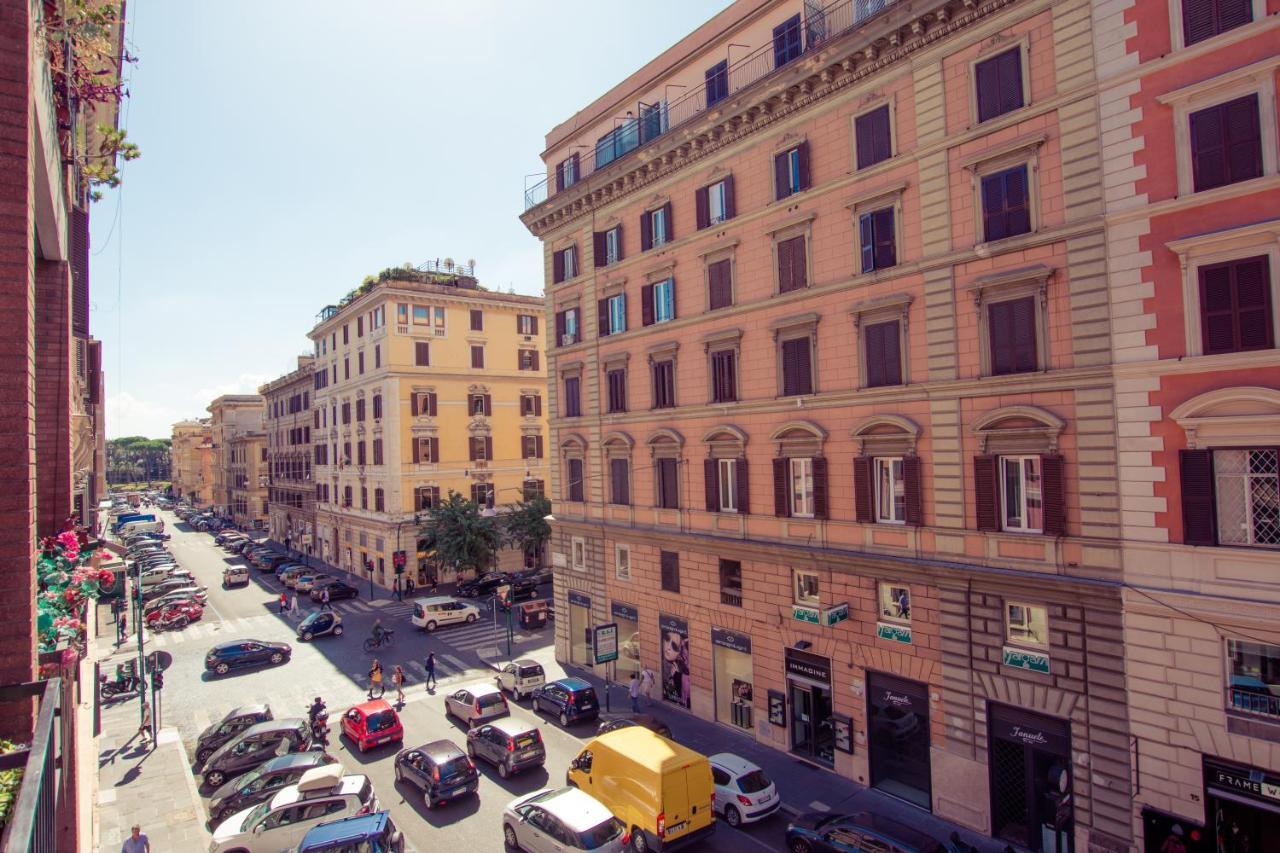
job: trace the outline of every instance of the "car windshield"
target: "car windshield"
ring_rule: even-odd
[[[580,847],[586,850],[594,850],[614,840],[622,834],[624,827],[620,820],[615,817],[611,817],[605,821],[590,829],[579,833]]]
[[[270,809],[270,799],[254,807],[241,827],[242,831],[246,831],[250,830],[261,822],[266,816]]]
[[[539,666],[534,667],[520,667],[518,674],[520,678],[531,678],[541,676],[543,675],[543,669]]]
[[[377,712],[369,716],[367,720],[367,728],[369,732],[375,732],[384,730],[393,727],[396,722],[396,714],[392,711],[388,710]]]
[[[516,748],[521,749],[537,745],[540,741],[540,734],[536,731],[532,731],[516,736],[514,740]]]
[[[768,788],[771,783],[763,771],[759,769],[755,769],[741,776],[737,781],[738,786],[741,791],[746,794],[751,794],[760,792]]]
[[[466,773],[470,770],[470,763],[465,756],[460,756],[446,762],[440,766],[441,778],[447,778]]]

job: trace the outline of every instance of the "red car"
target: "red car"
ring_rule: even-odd
[[[178,601],[157,609],[146,615],[146,626],[152,630],[175,629],[180,628],[191,622],[198,621],[203,616],[203,607],[196,601]]]
[[[361,752],[378,745],[390,742],[403,742],[404,728],[395,710],[385,700],[380,699],[366,702],[353,707],[344,714],[341,720],[341,730],[343,735],[354,741]]]

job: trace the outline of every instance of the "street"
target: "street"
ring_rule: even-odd
[[[269,704],[275,717],[303,716],[315,695],[323,697],[330,711],[331,732],[328,750],[350,771],[369,775],[383,807],[389,809],[412,849],[427,850],[464,843],[476,850],[501,850],[501,814],[512,798],[544,787],[564,785],[564,770],[596,728],[594,722],[563,729],[556,722],[533,715],[528,702],[510,703],[513,717],[538,723],[547,751],[546,766],[503,780],[486,762],[477,762],[481,772],[480,795],[427,811],[414,787],[394,783],[393,758],[400,746],[389,745],[361,754],[338,735],[341,714],[366,697],[371,656],[360,649],[376,618],[396,633],[393,647],[378,650],[390,701],[395,699],[389,676],[398,663],[406,669],[406,703],[400,712],[408,748],[446,737],[465,748],[465,728],[443,714],[444,697],[453,687],[492,680],[494,670],[483,661],[505,658],[505,622],[496,629],[489,614],[474,624],[439,629],[433,636],[415,629],[408,619],[413,605],[396,601],[383,590],[370,602],[363,584],[360,598],[333,603],[347,629],[343,637],[321,637],[308,644],[296,638],[295,625],[312,609],[309,597],[300,595],[298,614],[279,614],[278,601],[282,586],[272,574],[251,569],[251,584],[238,589],[223,590],[220,576],[227,565],[244,563],[213,544],[212,535],[194,532],[170,513],[163,513],[172,553],[210,592],[203,620],[178,631],[146,636],[145,651],[163,650],[173,655],[159,707],[161,727],[176,727],[190,759],[197,734],[233,707],[260,702]],[[204,671],[204,655],[215,643],[247,639],[288,642],[294,650],[290,661],[280,666],[234,672],[220,678]],[[777,815],[739,832],[718,821],[716,836],[696,849],[711,851],[782,850],[785,819]],[[553,625],[534,631],[515,631],[513,654],[539,660],[551,680],[563,674],[553,655]],[[430,650],[436,653],[438,688],[425,690],[423,661]],[[117,654],[121,658],[136,646],[132,637]],[[614,693],[615,708],[626,700]]]

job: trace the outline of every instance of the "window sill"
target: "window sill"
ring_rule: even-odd
[[[993,240],[988,240],[976,243],[973,248],[975,253],[981,257],[985,257],[991,254],[1003,253],[1026,248],[1040,240],[1042,236],[1036,228],[1029,231]]]

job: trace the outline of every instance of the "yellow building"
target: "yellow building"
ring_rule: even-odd
[[[314,420],[312,401],[314,357],[298,356],[296,369],[259,387],[265,401],[265,431],[267,436],[269,487],[269,537],[287,548],[309,555],[314,554],[315,484],[313,469],[312,435]]]
[[[315,460],[317,555],[332,565],[367,576],[387,587],[394,585],[393,553],[406,551],[407,573],[421,583],[431,576],[450,581],[452,569],[437,570],[418,549],[419,515],[452,492],[499,508],[542,489],[547,479],[543,299],[480,289],[469,267],[437,266],[429,270],[395,269],[350,295],[341,305],[325,307],[310,335],[315,347],[313,455]],[[503,552],[499,565],[518,566],[521,554]]]
[[[266,527],[269,513],[267,449],[266,433],[259,431],[239,433],[232,437],[228,446],[228,484],[230,491],[229,510],[228,514],[237,525],[245,529],[261,529]]]
[[[184,498],[197,507],[209,506],[213,501],[212,430],[208,419],[182,421],[173,425],[170,451],[172,491],[176,498]]]
[[[260,394],[247,395],[223,395],[211,402],[208,408],[210,415],[210,434],[212,450],[212,510],[226,517],[232,517],[233,487],[235,479],[231,471],[232,464],[231,447],[233,440],[238,436],[263,432],[264,400]]]

